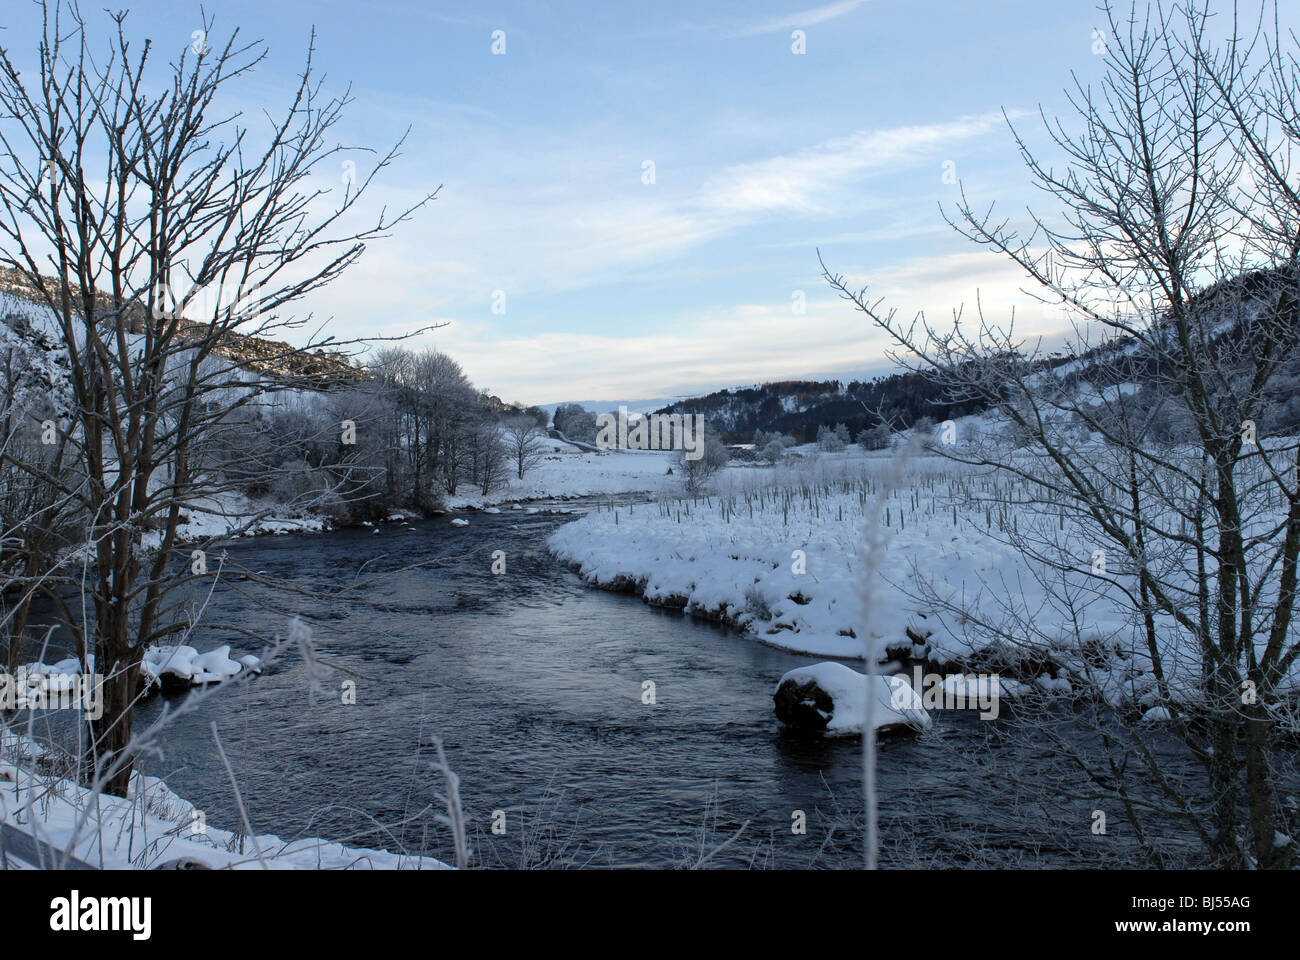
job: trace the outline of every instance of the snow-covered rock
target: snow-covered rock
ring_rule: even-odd
[[[1053,678],[1047,675],[1043,675],[1038,677],[1033,681],[1034,685],[1044,692],[1052,694],[1070,694],[1074,691],[1069,678]]]
[[[170,691],[185,690],[197,684],[219,683],[244,674],[261,673],[263,660],[251,654],[232,659],[230,645],[223,645],[203,655],[191,645],[153,645],[145,651],[140,664],[141,683],[146,692],[162,689]],[[94,674],[94,660],[91,656],[86,670],[77,658],[66,658],[51,665],[35,663],[21,667],[28,687],[37,681],[45,694],[77,691],[84,674]],[[16,705],[21,708],[27,706],[30,698],[20,688]]]
[[[39,663],[28,666],[28,675],[76,674],[81,672],[81,662],[76,658],[66,658],[51,665]]]
[[[451,520],[451,525],[459,527],[465,527],[469,525],[469,521],[462,518],[455,518]]]
[[[824,732],[830,735],[845,735],[863,732],[866,722],[868,678],[873,692],[873,726],[877,731],[900,729],[924,730],[933,722],[909,683],[902,677],[877,675],[870,678],[842,664],[826,662],[791,670],[782,677],[774,695],[775,711],[781,722],[798,729]]]
[[[232,660],[230,645],[223,645],[205,654],[199,654],[196,648],[186,645],[156,645],[145,651],[141,666],[142,676],[147,688],[158,686],[166,690],[182,690],[197,684],[219,683],[246,673],[261,672],[262,662],[257,656],[248,655]]]
[[[206,654],[195,657],[192,661],[192,682],[196,684],[219,682],[238,675],[243,669],[240,663],[230,658],[230,646],[224,645]]]
[[[199,655],[197,649],[188,645],[157,645],[150,648],[145,652],[142,663],[142,670],[152,677],[156,677],[163,688],[168,690],[185,688],[191,685],[194,674],[194,661]]]

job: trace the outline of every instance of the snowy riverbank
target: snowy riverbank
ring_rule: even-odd
[[[857,635],[862,623],[863,501],[857,489],[813,490],[809,484],[830,482],[826,476],[805,482],[795,472],[764,469],[729,470],[715,491],[695,498],[682,495],[652,503],[597,511],[556,531],[547,542],[554,555],[574,567],[592,586],[635,592],[648,602],[736,626],[771,644],[801,653],[844,658],[862,658],[863,642]],[[1016,567],[1018,557],[967,523],[952,524],[951,516],[908,507],[892,507],[889,550],[881,571],[882,586],[871,623],[877,654],[910,646],[909,632],[918,638],[932,632],[931,612],[887,585],[906,585],[917,568],[958,586]],[[830,460],[823,466],[870,470],[886,461],[859,457]],[[956,656],[970,652],[946,637],[935,637],[943,652]]]
[[[547,439],[542,460],[527,471],[523,481],[512,475],[504,484],[485,495],[464,482],[456,495],[444,496],[444,509],[452,513],[489,509],[544,500],[565,500],[592,497],[658,493],[672,486],[674,478],[667,473],[673,464],[671,453],[628,451],[588,453],[560,441]],[[188,504],[176,534],[180,543],[248,536],[325,532],[334,528],[332,522],[324,515],[308,512],[298,515],[286,505],[229,494]],[[407,509],[397,509],[386,519],[397,522],[421,519],[420,513]]]
[[[707,495],[692,498],[679,492],[653,502],[598,510],[557,530],[548,540],[550,551],[595,587],[633,593],[650,603],[734,626],[766,643],[815,656],[861,659],[866,525],[889,465],[889,455],[848,452],[785,469],[728,468]],[[1074,605],[1067,610],[1058,600],[1061,572],[1033,567],[1006,539],[1010,528],[1037,522],[1056,528],[1056,515],[1035,518],[969,501],[972,489],[1001,480],[973,476],[943,458],[922,456],[908,464],[906,480],[889,492],[882,513],[887,539],[871,614],[872,650],[881,659],[924,661],[939,669],[979,670],[1030,683],[1045,692],[1068,693],[1085,683],[1112,702],[1147,711],[1161,707],[1158,686],[1144,639],[1123,592],[1134,589],[1132,580],[1118,563],[1102,579],[1089,574],[1093,544],[1078,542],[1078,570],[1067,574]],[[1200,663],[1197,647],[1157,613],[1163,671],[1172,700],[1197,698]],[[1295,667],[1286,683],[1297,686]]]
[[[674,486],[675,476],[667,474],[673,466],[673,454],[669,452],[645,451],[617,451],[583,452],[562,441],[548,439],[541,441],[545,450],[541,460],[527,471],[522,481],[512,474],[505,484],[483,496],[469,484],[462,484],[456,495],[445,497],[446,508],[455,510],[545,499],[568,499],[592,496],[607,496],[637,493],[656,493]]]
[[[181,861],[217,869],[448,869],[447,865],[435,859],[310,838],[283,839],[269,833],[250,837],[210,825],[195,805],[173,793],[161,779],[135,774],[127,798],[97,794],[54,772],[41,772],[51,756],[28,739],[0,732],[0,822],[44,845],[100,869],[151,869]]]

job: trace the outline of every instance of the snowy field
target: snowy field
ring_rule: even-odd
[[[545,452],[539,463],[528,470],[522,481],[512,472],[506,485],[483,497],[468,483],[463,483],[456,496],[446,497],[446,505],[452,509],[479,507],[524,500],[568,498],[635,493],[653,493],[676,488],[676,476],[667,474],[674,466],[672,452],[622,450],[587,453],[559,440],[547,438],[541,441]]]
[[[1062,592],[1058,573],[1032,567],[1006,539],[1009,531],[1036,521],[1024,512],[988,504],[1002,498],[1004,479],[933,456],[918,456],[906,465],[901,483],[885,487],[892,455],[857,451],[818,456],[804,447],[805,460],[790,468],[730,467],[717,476],[711,492],[692,498],[678,490],[641,505],[604,508],[558,529],[547,542],[552,552],[594,586],[636,593],[650,603],[734,626],[769,644],[817,657],[863,658],[865,539],[877,496],[885,495],[881,517],[886,538],[870,621],[872,651],[880,660],[923,660],[936,668],[995,672],[1047,692],[1070,693],[1084,679],[1114,704],[1127,704],[1157,719],[1162,715],[1152,663],[1123,592],[1134,584],[1116,561],[1105,580],[1089,575],[1093,542],[1077,542],[1078,572]],[[1172,628],[1172,619],[1158,615],[1164,668],[1172,697],[1193,697],[1201,666],[1193,643]],[[1056,514],[1036,519],[1056,529]],[[1300,687],[1294,667],[1288,685]],[[1073,598],[1067,606],[1058,597],[1063,591]]]
[[[867,503],[874,499],[889,456],[854,452],[825,455],[795,467],[729,467],[718,476],[712,491],[694,498],[675,490],[650,503],[597,511],[556,531],[548,543],[553,553],[597,586],[636,591],[649,602],[744,628],[768,643],[802,653],[843,658],[861,658],[863,540]],[[1015,568],[1015,551],[990,539],[984,531],[941,508],[937,495],[918,505],[914,490],[895,491],[887,511],[889,550],[871,624],[878,655],[903,645],[909,630],[920,637],[932,630],[923,611],[887,585],[906,585],[915,568],[940,574],[940,580],[961,583]],[[945,461],[929,457],[912,467],[917,488],[933,492],[935,483],[946,483],[952,467]]]

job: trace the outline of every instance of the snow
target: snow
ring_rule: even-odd
[[[51,665],[36,663],[19,666],[12,675],[0,671],[0,710],[48,709],[56,704],[77,705],[94,712],[98,694],[91,682],[82,682],[81,662],[74,658],[68,658]]]
[[[677,491],[647,502],[600,508],[552,533],[547,547],[592,586],[638,594],[647,602],[732,626],[767,644],[818,657],[863,658],[861,582],[865,522],[892,456],[856,451],[818,457],[805,446],[805,462],[773,468],[730,467],[719,475],[712,491],[695,499]],[[1092,542],[1075,537],[1078,570],[1067,575],[1073,609],[1062,604],[1058,573],[1030,564],[1007,540],[999,525],[1042,523],[1045,537],[1056,534],[1057,517],[987,513],[982,505],[963,506],[962,485],[973,483],[968,468],[936,456],[917,456],[906,466],[906,479],[888,500],[888,543],[871,618],[871,650],[880,661],[916,659],[940,668],[1002,674],[1003,695],[1045,694],[1070,696],[1080,689],[1097,689],[1111,705],[1157,706],[1160,695],[1151,656],[1124,591],[1136,592],[1131,572],[1115,557],[1106,579],[1089,575]],[[1199,645],[1164,614],[1157,614],[1159,651],[1169,696],[1184,703],[1201,697]],[[1300,691],[1300,664],[1292,664],[1281,688]],[[1002,641],[990,641],[987,624],[1004,634]]]
[[[1058,693],[1069,694],[1073,692],[1073,687],[1068,677],[1053,678],[1049,676],[1041,675],[1033,679],[1034,686],[1046,693]]]
[[[67,658],[49,666],[43,663],[30,664],[27,671],[29,675],[63,675],[80,673],[81,661],[75,658]]]
[[[264,664],[259,657],[249,654],[232,659],[230,645],[223,645],[203,655],[191,645],[153,645],[145,651],[141,661],[141,678],[146,692],[152,692],[161,686],[165,677],[170,684],[182,687],[223,682],[245,674],[260,673]],[[75,658],[66,658],[53,664],[31,663],[19,667],[14,678],[15,707],[21,709],[34,703],[39,706],[43,696],[52,693],[79,691],[79,680],[94,673],[93,656],[84,671],[82,661]],[[39,691],[32,683],[40,677]],[[8,689],[5,683],[0,683],[0,689]]]
[[[592,585],[626,589],[634,585],[648,603],[682,608],[688,613],[733,624],[754,634],[767,643],[801,653],[842,658],[862,657],[860,584],[862,527],[858,495],[831,496],[816,506],[801,502],[785,511],[769,497],[750,514],[745,502],[725,511],[718,496],[597,511],[556,531],[548,541],[553,554],[573,566]],[[911,560],[954,585],[1015,566],[1016,554],[967,526],[951,529],[946,514],[908,525],[900,532],[895,508],[893,540],[882,574],[886,586],[877,592],[881,602],[871,618],[877,653],[906,641],[908,628],[923,636],[931,630],[922,611],[887,586],[908,580]],[[732,469],[719,485],[797,476],[792,472],[758,468]],[[824,459],[847,466],[886,463],[885,459],[843,456]],[[844,521],[839,511],[851,503],[853,522]]]
[[[192,662],[192,681],[197,684],[222,681],[238,675],[244,669],[240,663],[229,658],[230,647],[225,645],[207,654],[196,656]]]
[[[464,527],[469,525],[469,521],[461,518],[455,518],[451,520],[451,525],[459,527]]]
[[[223,645],[205,654],[199,654],[196,648],[188,645],[155,645],[146,650],[140,666],[147,690],[159,685],[165,677],[183,686],[222,682],[246,673],[260,672],[263,663],[257,656],[247,655],[232,660],[230,645]]]
[[[219,495],[200,497],[187,502],[177,532],[178,542],[187,543],[223,539],[247,535],[321,532],[329,528],[329,524],[322,516],[309,514],[299,517],[284,516],[285,506],[266,500],[251,499],[239,494],[226,492]],[[145,547],[155,547],[161,542],[159,533],[145,533],[143,540]]]
[[[127,798],[99,795],[65,778],[37,773],[17,757],[38,758],[45,752],[25,738],[6,733],[0,739],[0,754],[10,762],[0,763],[0,781],[6,784],[0,795],[0,820],[78,859],[104,869],[150,869],[181,858],[198,861],[214,869],[261,869],[263,860],[269,869],[449,869],[447,865],[433,858],[355,847],[316,838],[302,838],[286,841],[270,834],[247,838],[204,822],[193,804],[173,793],[162,780],[135,772]]]
[[[1090,383],[1084,382],[1078,386],[1078,392],[1081,400],[1092,407],[1115,404],[1121,397],[1139,393],[1142,385],[1132,382],[1125,382],[1111,385],[1099,390]]]
[[[543,458],[527,472],[522,482],[512,473],[506,484],[485,495],[466,482],[456,495],[444,498],[449,509],[482,508],[520,501],[657,492],[676,479],[666,472],[674,466],[675,453],[662,451],[615,450],[594,452],[581,452],[559,440],[545,438],[541,440]]]
[[[826,734],[833,736],[860,734],[866,726],[867,676],[839,663],[826,662],[794,669],[782,676],[777,688],[788,681],[799,684],[811,681],[830,696],[834,704],[831,714],[827,716]],[[909,683],[903,677],[876,675],[870,678],[874,692],[873,726],[877,731],[905,727],[916,729],[927,729],[933,722]]]

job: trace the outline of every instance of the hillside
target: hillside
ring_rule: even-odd
[[[853,435],[884,420],[894,429],[906,429],[925,416],[938,421],[980,413],[986,405],[976,400],[954,398],[947,388],[924,373],[902,372],[865,381],[791,380],[721,390],[699,397],[682,399],[661,408],[658,413],[699,413],[723,432],[726,442],[748,442],[756,431],[788,433],[801,442],[814,442],[820,426],[844,423]],[[1242,343],[1271,342],[1277,349],[1281,375],[1266,404],[1266,429],[1293,430],[1300,426],[1300,355],[1295,348],[1300,329],[1300,307],[1295,299],[1277,295],[1295,282],[1271,273],[1252,272],[1207,287],[1188,304],[1193,313],[1204,311],[1216,319],[1208,325],[1214,337],[1202,348],[1212,352],[1239,349]],[[1133,397],[1143,409],[1171,398],[1157,359],[1134,337],[1109,337],[1074,355],[1027,356],[1025,374],[1031,379],[1053,373],[1067,393],[1080,397],[1115,395],[1116,390]],[[1160,335],[1173,338],[1171,324]]]
[[[896,427],[907,427],[924,416],[940,420],[961,417],[981,411],[978,403],[950,401],[942,387],[919,373],[899,373],[867,381],[784,381],[717,391],[702,397],[680,400],[662,408],[657,413],[702,413],[708,422],[722,429],[727,442],[748,442],[756,431],[788,433],[801,442],[813,442],[821,424],[845,423],[853,434],[886,420]]]
[[[342,352],[319,349],[307,351],[284,342],[226,331],[221,337],[217,351],[246,368],[291,379],[308,379],[320,383],[340,380],[355,381],[367,379],[365,371]],[[0,293],[30,303],[38,311],[43,308],[45,300],[34,278],[25,272],[10,268],[0,268]],[[147,316],[146,306],[139,303],[129,304],[124,312],[132,333],[143,333]],[[182,336],[198,341],[206,337],[207,324],[181,319]],[[105,293],[95,297],[97,310],[104,314],[112,312],[112,301]],[[74,301],[80,298],[80,289],[72,284],[70,291]],[[50,278],[43,278],[49,285],[57,282]]]

